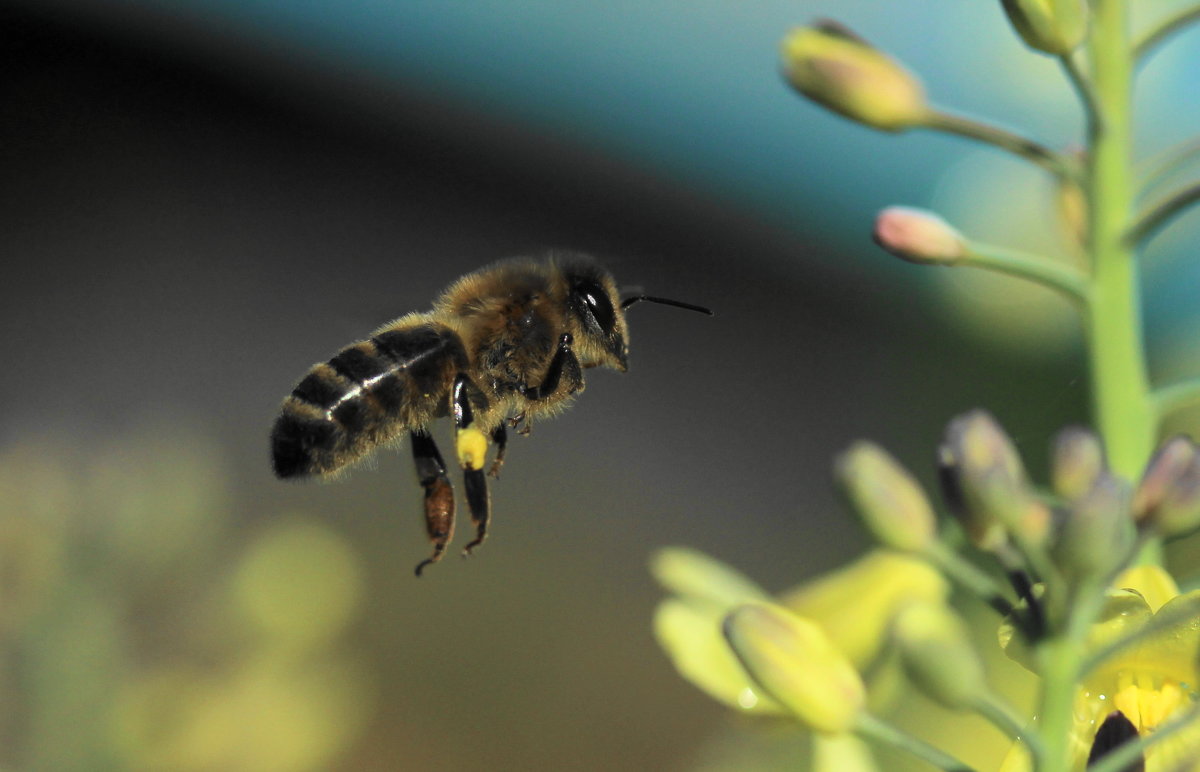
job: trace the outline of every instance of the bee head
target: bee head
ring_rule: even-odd
[[[627,328],[616,285],[610,274],[591,260],[577,259],[561,267],[567,286],[567,304],[568,318],[574,338],[574,350],[582,365],[588,367],[604,365],[623,372],[627,370],[628,342]]]

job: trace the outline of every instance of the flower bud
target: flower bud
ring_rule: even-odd
[[[1079,46],[1087,33],[1088,13],[1086,0],[1001,0],[1011,23],[1028,46],[1052,55],[1067,55]]]
[[[897,206],[884,209],[877,217],[873,233],[874,241],[885,250],[907,261],[920,264],[957,265],[967,256],[966,240],[959,232],[935,214],[923,210]]]
[[[896,132],[926,123],[929,113],[923,88],[919,81],[899,64],[839,24],[823,20],[812,26],[794,29],[782,42],[783,73],[793,87],[808,98],[845,117],[880,130]]]
[[[1013,485],[1012,479],[1004,469],[992,468],[981,472],[972,490],[972,499],[978,508],[991,520],[1003,526],[1008,533],[1019,536],[1026,545],[1045,546],[1050,540],[1053,516],[1050,507],[1038,497],[1032,489],[1025,485]]]
[[[1200,459],[1196,459],[1166,492],[1161,502],[1154,512],[1152,520],[1154,526],[1164,537],[1171,538],[1182,537],[1200,528]]]
[[[1105,474],[1100,477],[1086,494],[1072,503],[1060,531],[1053,555],[1055,561],[1066,575],[1077,580],[1105,575],[1129,557],[1136,535],[1133,519],[1130,514],[1130,493],[1128,485],[1118,478]]]
[[[1187,473],[1189,469],[1200,462],[1200,453],[1192,440],[1185,436],[1180,435],[1171,438],[1158,449],[1148,463],[1133,499],[1132,509],[1135,519],[1142,523],[1152,522],[1156,519],[1155,515],[1169,492]]]
[[[947,428],[943,443],[939,451],[939,473],[948,507],[961,522],[968,537],[977,548],[988,551],[999,549],[1007,542],[1006,523],[997,516],[996,506],[1004,503],[1006,512],[1010,503],[1030,501],[1030,497],[1024,469],[1011,441],[989,413],[982,410],[974,410],[951,421]]]
[[[945,604],[915,603],[900,611],[893,623],[892,635],[908,677],[929,697],[952,709],[964,709],[973,706],[987,692],[983,666],[963,622]]]
[[[1077,499],[1088,493],[1107,468],[1103,447],[1098,437],[1090,431],[1081,427],[1069,427],[1056,434],[1052,450],[1052,484],[1056,493],[1068,502]]]
[[[929,502],[917,481],[884,450],[873,443],[860,441],[841,455],[835,464],[835,474],[852,508],[870,533],[884,546],[905,552],[922,552],[935,541],[937,534],[936,518]]]
[[[749,675],[768,693],[813,729],[828,733],[840,733],[852,729],[865,704],[865,689],[860,676],[843,654],[839,652],[818,625],[776,605],[753,603],[739,606],[725,618],[723,628],[726,639]]]
[[[1089,210],[1086,196],[1080,184],[1072,178],[1064,178],[1058,181],[1056,191],[1056,203],[1059,216],[1058,219],[1063,229],[1065,235],[1073,245],[1082,245],[1086,242],[1088,230]]]

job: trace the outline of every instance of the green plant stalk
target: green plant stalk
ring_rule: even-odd
[[[1113,471],[1128,480],[1137,480],[1154,447],[1157,413],[1151,399],[1143,346],[1138,265],[1128,235],[1133,209],[1131,86],[1133,65],[1125,0],[1096,0],[1093,4],[1092,30],[1088,44],[1097,116],[1089,125],[1089,156],[1086,184],[1090,211],[1088,241],[1092,260],[1092,289],[1084,320],[1089,346],[1094,416],[1105,443]]]
[[[1035,772],[1065,772],[1071,768],[1072,732],[1074,721],[1074,706],[1079,680],[1084,670],[1087,634],[1101,611],[1105,597],[1103,582],[1080,589],[1066,619],[1061,625],[1057,634],[1041,643],[1036,652],[1038,667],[1042,682],[1042,689],[1038,714],[1041,718],[1038,732],[1041,737],[1041,758],[1035,757]]]
[[[1088,346],[1094,418],[1105,443],[1111,469],[1125,479],[1136,480],[1153,450],[1158,414],[1149,386],[1143,341],[1138,267],[1129,234],[1134,208],[1131,101],[1133,57],[1126,0],[1092,0],[1091,32],[1087,43],[1093,103],[1089,112],[1087,168],[1084,184],[1089,203],[1088,248],[1092,262],[1091,292],[1083,313]],[[1088,602],[1077,605],[1055,635],[1039,645],[1038,656],[1042,685],[1040,700],[1041,734],[1044,746],[1037,772],[1062,772],[1070,768],[1074,700],[1082,664],[1082,642],[1095,615]],[[1158,544],[1143,551],[1143,560],[1158,558]],[[1101,587],[1094,594],[1102,597]]]
[[[859,717],[854,730],[860,735],[905,751],[927,762],[934,767],[945,772],[975,772],[975,770],[952,756],[918,739],[867,713],[862,713]]]
[[[1076,268],[1043,256],[970,240],[966,246],[966,253],[961,264],[987,269],[996,272],[1019,277],[1044,286],[1062,294],[1070,301],[1081,306],[1087,304],[1089,293],[1088,279]]]

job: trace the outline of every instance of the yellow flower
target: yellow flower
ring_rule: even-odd
[[[1200,590],[1182,594],[1169,574],[1158,566],[1138,566],[1119,575],[1104,610],[1086,642],[1089,650],[1097,655],[1118,640],[1132,640],[1105,658],[1082,682],[1076,697],[1072,770],[1084,770],[1100,727],[1118,711],[1141,737],[1153,733],[1197,701],[1196,687],[1200,685]],[[1200,772],[1200,724],[1181,731],[1151,748],[1145,758],[1145,772]],[[1001,629],[1001,643],[1012,658],[1028,667],[1030,653],[1008,625]],[[1014,748],[1002,767],[1002,772],[1022,772],[1031,769],[1029,759],[1022,749]]]
[[[656,637],[682,676],[717,700],[742,711],[767,714],[784,712],[782,707],[753,683],[722,635],[721,622],[735,608],[743,604],[773,602],[770,595],[735,570],[696,551],[677,547],[663,549],[652,559],[651,569],[660,583],[675,595],[664,600],[656,611],[654,623]],[[913,600],[942,601],[949,591],[944,579],[921,559],[879,549],[841,569],[784,594],[774,601],[801,617],[814,622],[859,672],[869,673],[886,643],[888,626],[898,608]]]

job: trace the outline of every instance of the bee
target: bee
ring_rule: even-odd
[[[627,308],[644,300],[712,315],[708,308],[638,293],[620,299],[613,276],[590,257],[570,253],[541,260],[516,258],[498,262],[458,279],[435,301],[431,311],[407,314],[379,328],[368,338],[349,345],[326,362],[315,364],[284,401],[270,436],[273,470],[280,479],[332,476],[380,448],[409,436],[419,484],[424,488],[424,516],[433,553],[417,565],[416,574],[441,559],[454,533],[455,499],[442,456],[429,430],[438,418],[453,417],[456,452],[475,535],[462,552],[467,556],[486,539],[491,517],[491,501],[483,466],[491,443],[497,448],[487,474],[497,478],[505,456],[508,427],[527,435],[534,419],[559,413],[584,389],[583,369],[601,366],[625,372],[628,365]]]

